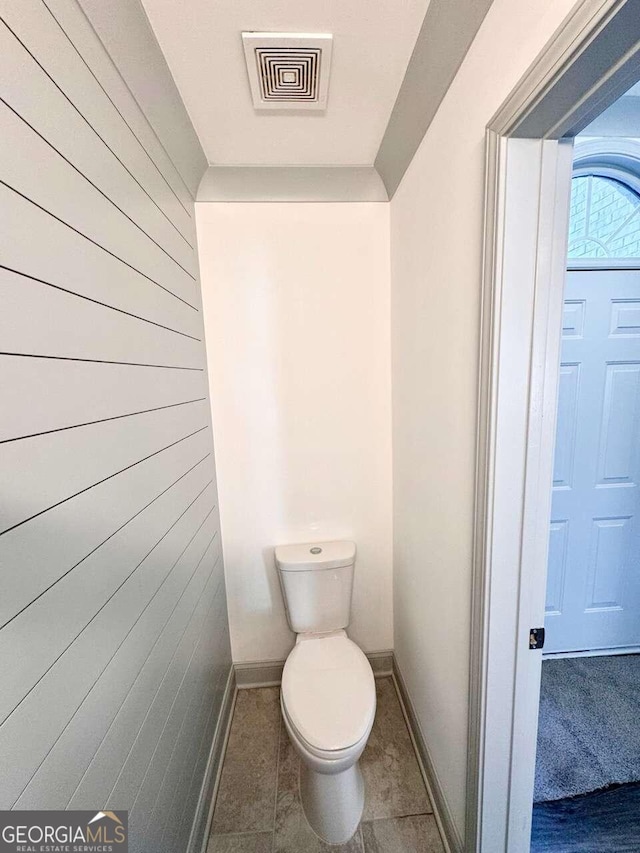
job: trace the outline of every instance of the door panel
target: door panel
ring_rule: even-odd
[[[570,364],[566,363],[561,365],[560,372],[556,443],[553,484],[555,488],[571,488],[572,484],[575,455],[575,445],[577,425],[577,409],[580,378],[580,364]]]
[[[598,486],[615,485],[635,485],[635,464],[636,450],[634,438],[638,434],[637,425],[638,408],[637,404],[640,373],[640,363],[607,363],[606,368],[603,414],[598,464]]]
[[[622,610],[623,591],[620,586],[624,573],[625,554],[628,549],[629,517],[620,517],[616,518],[594,519],[591,535],[591,550],[587,588],[586,613],[602,610]]]
[[[546,616],[547,639],[545,653],[640,646],[640,498],[638,493],[640,454],[640,270],[585,270],[568,272],[566,281],[550,538]]]
[[[546,614],[561,615],[563,608],[567,555],[567,542],[570,523],[566,520],[551,522],[549,545],[549,568],[546,595]]]

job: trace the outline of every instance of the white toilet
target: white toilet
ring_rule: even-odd
[[[321,838],[332,844],[344,843],[354,834],[362,815],[364,800],[364,784],[358,763],[372,728],[376,707],[374,676],[367,658],[358,646],[348,638],[345,630],[349,622],[356,548],[353,542],[336,541],[280,546],[274,551],[290,627],[297,635],[296,644],[286,661],[282,677],[281,706],[284,720],[291,742],[301,758],[300,789],[303,808],[310,825]]]

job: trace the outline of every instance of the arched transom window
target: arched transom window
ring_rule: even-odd
[[[640,195],[620,180],[603,175],[587,174],[575,176],[572,180],[568,258],[576,259],[640,258]]]

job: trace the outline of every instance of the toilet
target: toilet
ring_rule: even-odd
[[[275,559],[290,627],[296,634],[296,644],[286,660],[282,677],[281,708],[288,735],[300,758],[300,795],[307,820],[317,835],[330,844],[344,843],[353,835],[361,819],[364,802],[364,783],[358,761],[366,745],[374,721],[376,700],[374,676],[368,660],[360,648],[347,636],[356,553],[356,544],[347,540],[278,546],[275,550]]]

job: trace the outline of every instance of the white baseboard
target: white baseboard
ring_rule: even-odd
[[[234,667],[231,665],[221,706],[218,720],[213,738],[187,848],[187,853],[206,853],[207,846],[213,814],[215,799],[218,787],[231,724],[237,691]]]
[[[589,650],[543,653],[543,660],[572,658],[583,657],[609,656],[618,655],[640,654],[640,646],[631,646],[629,647],[622,647],[610,649],[601,649]]]
[[[259,661],[234,664],[237,688],[242,689],[272,686],[278,686],[281,682],[283,669],[285,661]],[[392,675],[393,669],[393,652],[388,650],[366,653],[374,673],[375,677],[380,677]]]
[[[382,651],[367,653],[367,657],[371,665],[375,677],[383,677],[393,675],[393,668],[394,654],[392,650],[384,650]]]
[[[463,842],[455,825],[434,766],[408,691],[394,655],[393,662],[393,677],[396,688],[418,760],[423,778],[431,801],[436,821],[447,853],[463,853]]]
[[[241,689],[276,686],[281,683],[282,673],[284,665],[284,661],[255,661],[236,664],[234,666],[237,688]]]

